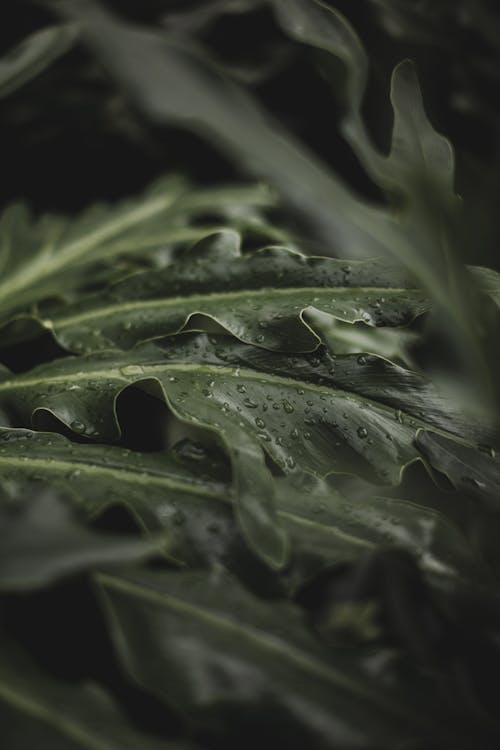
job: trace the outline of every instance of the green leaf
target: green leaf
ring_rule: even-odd
[[[390,96],[394,114],[391,148],[387,156],[376,149],[364,124],[361,109],[367,78],[367,58],[355,31],[340,13],[318,0],[271,0],[283,29],[295,39],[331,54],[345,66],[346,80],[343,88],[345,113],[342,124],[342,133],[372,178],[387,195],[395,209],[395,231],[400,233],[399,241],[387,234],[386,250],[400,261],[428,293],[436,309],[437,325],[450,343],[471,391],[481,393],[481,403],[477,405],[478,411],[498,403],[498,394],[495,380],[498,374],[490,369],[491,359],[481,337],[481,304],[470,276],[462,267],[460,256],[463,231],[460,226],[460,202],[454,187],[454,155],[450,142],[436,131],[427,116],[413,62],[406,60],[396,66],[392,74]],[[323,60],[328,79],[330,59]],[[462,400],[470,402],[470,394],[466,392]],[[332,85],[338,85],[336,78],[332,76]]]
[[[2,635],[0,649],[0,719],[2,727],[2,747],[6,750],[25,750],[31,746],[43,750],[139,750],[196,750],[191,744],[156,738],[147,733],[143,733],[131,724],[112,698],[98,685],[90,683],[80,685],[56,680],[33,663],[26,653]]]
[[[498,509],[498,502],[500,494],[500,463],[493,448],[485,445],[481,446],[471,446],[461,442],[451,441],[445,436],[426,430],[418,431],[416,441],[418,446],[424,456],[434,468],[446,475],[458,490],[462,490],[479,498],[491,509]]]
[[[7,96],[41,73],[55,61],[72,47],[77,39],[79,34],[77,27],[73,25],[54,25],[35,32],[26,38],[8,53],[0,59],[0,99]]]
[[[287,133],[280,124],[272,119],[249,94],[222,76],[219,68],[191,44],[174,35],[121,22],[93,2],[80,3],[68,0],[60,5],[61,14],[80,23],[83,35],[95,54],[134,103],[155,123],[172,123],[200,134],[241,164],[249,173],[268,179],[291,205],[309,217],[315,225],[316,235],[324,238],[327,253],[340,247],[342,255],[372,257],[404,241],[391,215],[360,200],[306,148]]]
[[[147,557],[158,550],[160,542],[93,532],[77,521],[66,500],[46,492],[27,501],[18,499],[16,503],[0,504],[0,590],[19,590],[44,586],[60,578],[82,571],[123,562],[129,562]],[[98,492],[98,488],[94,486],[94,492]]]
[[[125,507],[141,526],[152,532],[168,530],[168,550],[170,555],[188,565],[211,564],[218,561],[237,572],[249,564],[233,517],[231,480],[228,467],[206,459],[199,451],[183,456],[177,453],[140,453],[113,446],[76,445],[58,434],[0,429],[0,493],[17,496],[24,492],[39,492],[40,486],[52,486],[65,493],[90,520],[116,505]],[[378,497],[375,490],[366,496],[343,497],[324,481],[301,475],[275,481],[275,500],[278,520],[290,537],[291,562],[282,578],[293,591],[315,572],[331,565],[353,559],[380,546],[394,545],[403,547],[416,556],[426,573],[454,578],[474,580],[485,575],[460,532],[439,513],[405,501]],[[64,536],[49,513],[45,519],[44,554],[53,561],[61,553],[60,542]],[[21,544],[19,538],[24,529],[25,515],[18,515],[16,541],[7,542],[9,553],[22,556],[35,545]],[[47,533],[50,529],[60,544],[51,546]],[[93,544],[105,542],[105,536],[94,537]],[[43,508],[36,506],[33,511],[43,515]],[[38,576],[40,569],[37,563],[33,572]],[[26,533],[32,535],[33,522]],[[63,558],[59,563],[62,567],[68,562]],[[75,559],[82,551],[75,548]],[[81,539],[88,541],[78,528]],[[25,562],[32,565],[32,555]]]
[[[436,392],[431,383],[417,374],[370,355],[333,355],[323,348],[309,355],[280,354],[234,342],[230,337],[184,334],[166,340],[162,346],[147,344],[128,352],[110,351],[82,357],[69,357],[40,366],[25,374],[5,378],[0,384],[0,404],[8,424],[40,424],[48,411],[75,432],[86,437],[106,442],[118,440],[120,432],[114,409],[117,396],[127,386],[140,383],[154,394],[167,398],[174,412],[182,419],[222,433],[229,445],[237,447],[230,437],[231,432],[253,436],[285,472],[297,467],[321,475],[337,471],[354,471],[366,476],[395,482],[399,480],[401,467],[418,456],[413,441],[417,429],[434,426],[446,432],[486,443],[493,435],[488,425],[466,421],[449,401]]]
[[[289,602],[257,600],[220,569],[209,574],[194,572],[155,575],[140,571],[119,575],[99,575],[97,579],[118,653],[126,669],[142,686],[169,703],[173,701],[213,738],[233,738],[245,731],[280,740],[290,748],[313,744],[325,748],[374,748],[395,746],[404,739],[431,739],[460,747],[463,738],[454,738],[453,723],[436,726],[436,695],[428,693],[415,673],[409,683],[400,675],[381,681],[376,664],[377,652],[372,653],[373,661],[362,651],[325,648],[305,627],[302,612]]]
[[[116,398],[124,388],[135,383],[166,400],[176,415],[183,421],[215,431],[222,437],[232,462],[238,518],[249,543],[269,564],[280,568],[287,560],[287,544],[274,510],[272,477],[264,462],[264,452],[287,473],[302,469],[322,476],[335,472],[353,473],[387,483],[398,483],[403,467],[420,456],[413,442],[417,429],[434,424],[449,432],[491,438],[488,426],[468,423],[420,377],[379,358],[364,355],[335,357],[323,350],[313,355],[280,355],[220,337],[209,338],[201,334],[176,337],[167,341],[163,348],[149,344],[126,353],[113,351],[82,357],[62,359],[0,382],[0,407],[7,425],[43,426],[45,416],[52,414],[76,433],[92,439],[107,442],[117,440],[120,434],[115,411]]]
[[[205,226],[192,226],[191,221],[208,210],[230,220],[231,212],[236,225],[252,224],[252,218],[256,209],[273,205],[275,199],[265,185],[239,186],[194,190],[179,176],[170,176],[157,181],[139,198],[128,199],[114,206],[95,205],[75,219],[50,214],[35,222],[24,205],[16,204],[6,208],[0,220],[0,318],[6,321],[7,316],[51,296],[68,296],[71,291],[96,282],[96,271],[105,264],[107,276],[113,278],[117,259],[140,255],[142,262],[173,243],[186,242],[190,244],[211,230]],[[258,221],[252,225],[265,234],[267,225]],[[269,228],[269,237],[283,236]]]
[[[304,313],[318,309],[348,323],[363,321],[372,325],[403,325],[428,309],[428,302],[422,292],[394,267],[381,260],[347,262],[336,259],[307,257],[280,247],[270,247],[243,257],[240,251],[240,236],[231,230],[206,237],[186,255],[163,270],[137,274],[95,296],[87,297],[78,304],[44,312],[43,325],[52,331],[60,344],[72,351],[92,351],[116,347],[127,349],[138,343],[204,325],[197,315],[211,319],[242,341],[270,349],[294,351],[311,351],[318,347],[319,339],[304,319]]]
[[[307,321],[326,343],[329,349],[336,354],[348,354],[364,352],[376,355],[407,366],[412,366],[410,350],[420,339],[420,335],[416,331],[398,327],[374,327],[364,323],[354,324],[348,324],[316,309],[307,310]]]

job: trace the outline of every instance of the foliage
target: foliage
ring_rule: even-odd
[[[389,90],[393,117],[387,151],[378,143],[369,107],[370,69],[381,61],[366,51],[342,6],[313,0],[214,0],[202,4],[146,3],[141,11],[124,3],[122,18],[93,3],[62,0],[34,11],[26,40],[8,39],[11,50],[0,62],[0,93],[6,125],[23,111],[26,144],[39,117],[37,101],[60,79],[59,102],[41,149],[57,155],[62,120],[92,101],[99,115],[84,126],[99,145],[112,133],[147,162],[150,145],[159,152],[182,132],[192,132],[167,174],[159,160],[148,186],[130,196],[117,169],[111,194],[93,185],[93,205],[69,213],[65,184],[48,204],[14,192],[0,219],[0,713],[4,748],[253,748],[258,741],[290,748],[497,748],[500,739],[494,685],[500,663],[499,522],[498,362],[495,348],[500,285],[498,270],[475,264],[467,202],[457,195],[454,152],[428,116],[414,64],[406,60],[392,67]],[[319,145],[305,144],[279,104],[265,102],[265,86],[300,71],[321,84],[322,107],[333,89],[338,113],[336,137],[360,165],[333,170]],[[445,10],[381,1],[363,3],[371,9],[375,35],[446,46]],[[240,21],[261,29],[263,60],[232,61],[216,30]],[[496,51],[493,19],[484,4],[461,3],[457,11]],[[199,152],[212,164],[233,163],[230,181],[222,170],[199,178]],[[91,95],[81,84],[89,78],[103,83]],[[293,98],[308,95],[299,84]]]

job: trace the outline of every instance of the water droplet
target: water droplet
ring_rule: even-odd
[[[255,419],[255,423],[257,427],[261,429],[265,428],[266,425],[263,419],[259,417],[258,417],[256,418]]]
[[[247,397],[247,398],[244,399],[243,403],[247,408],[252,409],[257,408],[258,406],[258,404]]]
[[[262,343],[264,340],[264,335],[260,334],[258,335],[257,335],[255,340],[256,340],[257,343]]]
[[[479,450],[487,455],[491,458],[495,458],[496,454],[495,449],[490,446],[486,445],[479,445]]]
[[[368,436],[368,432],[366,428],[362,426],[361,426],[357,428],[357,432],[358,436],[362,439],[366,438]]]
[[[286,465],[291,469],[295,468],[296,464],[296,463],[293,457],[292,456],[288,456],[286,460]]]
[[[285,399],[283,402],[283,407],[285,411],[285,412],[290,414],[294,412],[294,408],[292,404],[287,400]]]
[[[85,424],[77,420],[73,420],[70,424],[71,429],[78,433],[84,433],[86,429],[86,428]]]
[[[358,364],[363,366],[367,364],[367,357],[364,355],[360,355],[357,359]]]
[[[246,393],[246,389],[245,385],[241,384],[238,384],[237,387],[237,391],[240,393]]]
[[[127,377],[131,376],[140,375],[144,373],[143,367],[138,365],[128,365],[120,369],[120,372]]]

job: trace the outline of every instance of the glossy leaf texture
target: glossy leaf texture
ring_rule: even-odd
[[[28,654],[2,634],[0,650],[0,719],[2,727],[2,741],[8,750],[22,750],[29,747],[44,747],[54,750],[136,750],[140,747],[146,750],[196,750],[195,746],[188,743],[158,739],[138,730],[129,720],[110,695],[99,684],[74,684],[56,679],[40,668]]]
[[[73,25],[55,25],[34,32],[6,54],[0,58],[0,99],[12,93],[42,72],[73,46],[78,37],[78,28]]]
[[[135,274],[102,293],[87,298],[75,305],[44,312],[43,325],[52,331],[58,342],[67,349],[78,352],[112,348],[128,349],[142,341],[158,338],[203,324],[198,315],[211,319],[242,341],[270,349],[296,351],[314,351],[320,340],[306,321],[308,311],[317,309],[347,323],[362,321],[373,326],[397,326],[406,324],[428,309],[428,301],[423,293],[394,266],[381,260],[345,262],[337,259],[307,257],[282,247],[271,247],[246,255],[240,253],[241,238],[236,232],[227,231],[206,237],[177,261],[162,270]]]
[[[139,525],[151,533],[164,532],[163,540],[131,543],[84,531],[69,519],[69,509],[56,508],[64,523],[56,524],[57,516],[42,498],[27,513],[3,514],[10,524],[5,526],[5,545],[1,556],[14,570],[18,586],[43,579],[47,570],[59,574],[120,560],[122,549],[125,562],[155,549],[168,551],[169,559],[188,566],[222,564],[240,575],[253,565],[237,527],[232,508],[233,496],[229,466],[208,457],[198,445],[167,453],[139,453],[116,446],[77,445],[58,434],[4,429],[0,431],[0,493],[13,498],[48,487],[67,493],[67,503],[90,521],[118,506],[125,508]],[[290,564],[282,576],[283,585],[291,593],[319,570],[354,559],[381,546],[403,547],[418,558],[428,576],[443,576],[443,585],[454,586],[459,579],[488,583],[489,576],[460,532],[439,513],[407,501],[377,496],[375,487],[367,496],[344,497],[326,482],[306,475],[275,481],[275,500],[278,518],[290,539]],[[5,586],[5,570],[1,571],[0,586]]]
[[[114,575],[99,575],[97,579],[118,653],[127,671],[144,687],[168,703],[173,702],[214,740],[240,737],[244,748],[248,747],[243,729],[257,731],[270,739],[284,741],[287,747],[303,747],[306,742],[322,748],[365,748],[392,747],[406,739],[467,746],[466,736],[452,723],[440,723],[448,710],[432,687],[414,673],[409,681],[403,668],[384,681],[379,680],[376,651],[369,655],[358,650],[326,647],[314,637],[305,625],[303,613],[291,602],[266,601],[251,595],[223,571],[215,570],[211,573],[151,573],[132,571]]]
[[[75,219],[48,214],[35,221],[24,204],[14,204],[5,209],[0,220],[0,318],[5,324],[13,313],[24,311],[48,297],[71,297],[72,292],[130,273],[134,260],[140,259],[141,266],[148,262],[152,265],[165,264],[169,261],[172,248],[184,243],[189,245],[209,232],[211,227],[195,224],[195,219],[206,212],[220,217],[223,227],[233,220],[235,228],[248,226],[274,240],[284,237],[259,216],[260,209],[274,206],[275,198],[264,185],[240,185],[195,189],[182,177],[171,175],[157,181],[142,196],[126,200],[113,206],[95,205]]]
[[[451,436],[467,431],[473,441],[488,442],[493,436],[487,425],[468,422],[421,377],[379,358],[366,355],[347,355],[336,357],[323,349],[311,355],[283,355],[237,343],[228,337],[187,334],[167,340],[162,347],[150,343],[129,352],[110,351],[84,357],[70,357],[41,366],[24,375],[6,376],[0,384],[0,406],[5,426],[42,426],[48,415],[53,415],[77,434],[102,442],[117,441],[121,432],[116,417],[116,399],[125,388],[135,384],[166,400],[176,416],[193,425],[214,430],[222,437],[232,461],[237,513],[247,540],[264,559],[280,568],[287,560],[287,542],[274,511],[272,477],[264,462],[264,453],[286,473],[306,471],[323,477],[334,472],[352,473],[387,484],[399,482],[403,467],[421,456],[413,441],[417,430],[432,424]]]
[[[401,467],[418,455],[412,441],[418,429],[433,426],[452,437],[467,434],[471,442],[488,444],[494,433],[487,423],[479,424],[469,421],[422,376],[373,355],[333,355],[324,346],[311,354],[296,355],[276,353],[238,343],[229,337],[203,334],[183,334],[163,340],[162,344],[146,344],[127,352],[112,350],[80,357],[67,357],[38,367],[26,373],[11,377],[5,369],[0,386],[0,405],[5,426],[28,426],[40,423],[49,412],[78,434],[95,440],[113,442],[119,438],[120,432],[114,409],[117,396],[127,386],[139,384],[167,400],[174,412],[182,419],[214,429],[221,434],[234,429],[253,436],[284,471],[293,471],[296,467],[321,475],[336,471],[356,470],[370,477],[395,482],[399,480]]]

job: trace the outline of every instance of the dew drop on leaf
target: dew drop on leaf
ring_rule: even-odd
[[[128,365],[120,369],[120,371],[125,377],[131,376],[140,375],[144,373],[143,367],[136,365]]]

